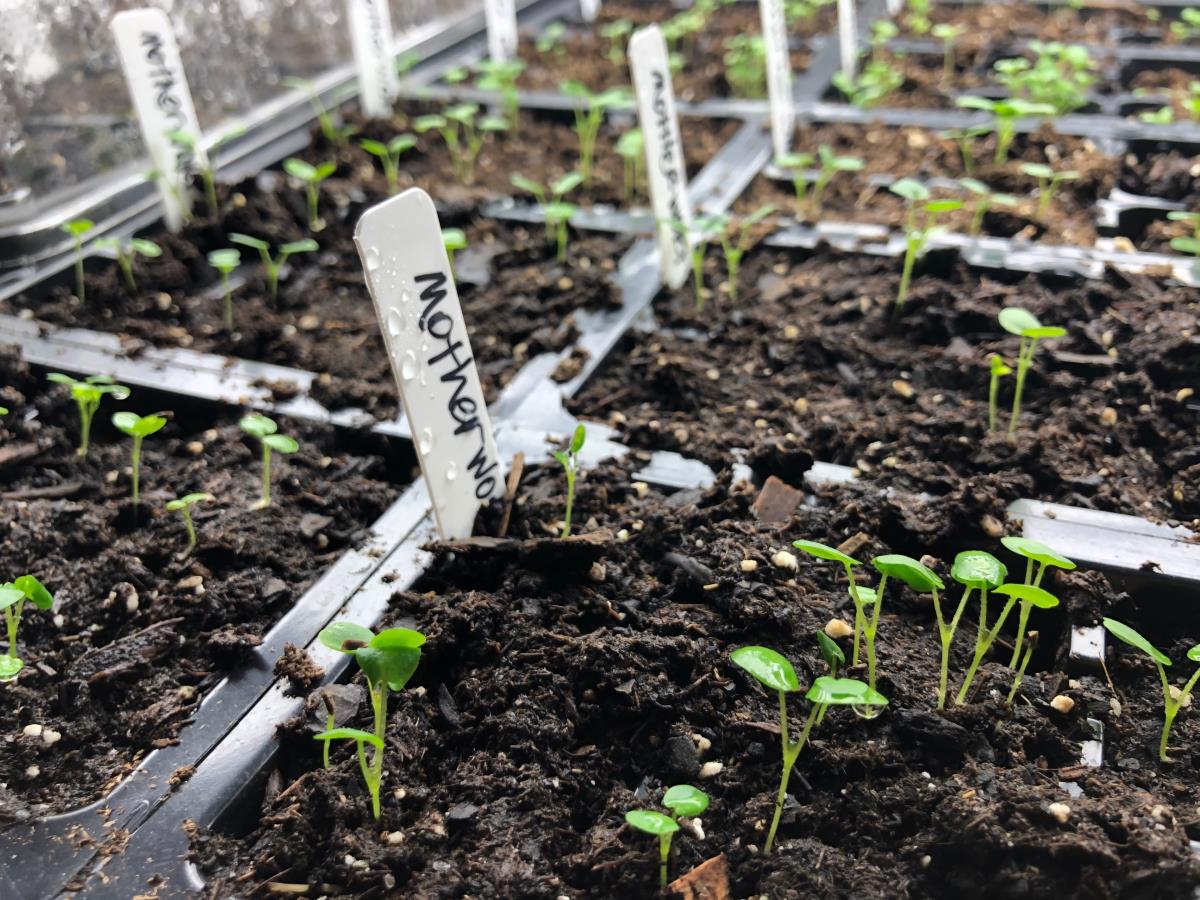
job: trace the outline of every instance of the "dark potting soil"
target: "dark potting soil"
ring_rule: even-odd
[[[724,264],[717,251],[707,255],[708,286],[718,292],[698,314],[690,284],[656,304],[663,330],[631,336],[611,364],[571,405],[576,415],[617,425],[620,439],[636,447],[677,450],[722,470],[743,456],[765,476],[777,463],[779,438],[820,460],[854,466],[872,482],[943,497],[957,497],[986,484],[1010,499],[1020,496],[1151,517],[1194,519],[1200,516],[1200,452],[1192,393],[1200,377],[1195,290],[1148,276],[1108,272],[1099,280],[969,269],[953,254],[932,254],[919,264],[908,303],[897,320],[894,311],[901,261],[823,251],[795,254],[762,248],[748,255],[742,269],[740,300],[732,302],[723,288]],[[1028,379],[1016,443],[1006,440],[1013,378],[1000,385],[998,432],[988,433],[988,354],[994,351],[1014,363],[1017,339],[998,328],[997,313],[1006,306],[1019,306],[1068,331],[1066,338],[1041,344]]]
[[[178,409],[164,430],[145,439],[142,458],[142,501],[136,517],[130,501],[129,440],[108,424],[115,409],[149,412],[164,398],[136,390],[127,402],[105,401],[95,420],[89,456],[77,457],[78,414],[67,389],[48,384],[8,349],[0,353],[0,402],[11,411],[0,420],[0,469],[4,478],[0,522],[5,581],[31,572],[56,595],[53,611],[25,610],[18,640],[26,666],[17,679],[0,685],[0,825],[28,815],[64,811],[98,798],[152,749],[170,744],[209,688],[234,669],[270,627],[342,553],[360,543],[411,473],[411,458],[392,472],[380,456],[353,450],[332,431],[281,420],[280,429],[299,439],[300,452],[273,460],[272,506],[262,511],[249,508],[260,495],[261,455],[231,414],[215,415],[203,408]],[[164,510],[165,501],[200,490],[216,498],[192,508],[199,544],[189,557],[180,557],[187,538],[180,514]],[[26,726],[42,726],[41,734],[25,734]],[[46,739],[50,731],[62,736],[55,744]]]
[[[947,559],[966,545],[998,548],[974,526],[983,512],[1001,515],[1004,501],[985,488],[952,502],[883,495],[868,487],[821,490],[778,523],[757,522],[752,512],[756,491],[746,483],[669,496],[634,490],[627,469],[602,465],[581,478],[576,520],[589,541],[540,550],[460,544],[438,551],[433,568],[413,590],[393,597],[391,620],[428,634],[421,665],[407,691],[390,699],[382,819],[374,821],[355,759],[343,748],[325,772],[313,735],[321,726],[318,708],[280,727],[279,771],[268,794],[248,797],[246,820],[196,837],[192,854],[208,878],[206,896],[268,895],[271,884],[308,885],[328,896],[499,897],[655,897],[656,842],[622,824],[625,810],[654,806],[671,783],[694,783],[713,797],[700,831],[685,827],[673,842],[672,877],[721,852],[729,858],[733,897],[1189,896],[1200,870],[1188,842],[1194,807],[1167,791],[1128,782],[1128,770],[1079,766],[1080,742],[1091,737],[1083,703],[1062,714],[1048,700],[1077,690],[1063,672],[1067,615],[1037,617],[1043,640],[1014,707],[1003,705],[1012,673],[988,662],[968,705],[935,712],[937,645],[929,603],[905,591],[888,591],[879,635],[880,689],[892,702],[873,721],[833,708],[799,758],[776,850],[766,858],[760,851],[778,782],[777,702],[728,662],[729,650],[755,642],[776,648],[795,661],[802,685],[825,670],[812,635],[834,615],[849,621],[845,583],[833,566],[801,557],[794,572],[771,565],[772,554],[798,536],[838,544],[849,538],[859,559],[889,549]],[[522,484],[510,537],[543,538],[561,515],[564,478],[554,469],[535,469]],[[1125,601],[1097,574],[1074,573],[1052,584],[1072,616],[1088,621]],[[960,681],[974,626],[967,618],[954,655],[952,684]],[[805,464],[798,461],[783,475],[798,484]],[[793,720],[805,714],[803,701],[791,702]],[[1192,771],[1180,766],[1176,777],[1194,783]]]

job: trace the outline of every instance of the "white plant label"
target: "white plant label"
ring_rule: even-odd
[[[585,22],[594,22],[600,10],[601,0],[580,0],[580,6],[581,16]]]
[[[515,0],[484,0],[488,48],[489,55],[493,60],[500,61],[511,59],[516,55],[518,47],[518,33]]]
[[[364,115],[377,118],[391,116],[393,99],[398,91],[398,76],[394,67],[393,36],[388,0],[348,0],[348,18],[360,94],[360,104]]]
[[[469,537],[479,508],[505,491],[504,476],[434,204],[427,193],[418,188],[412,188],[371,208],[360,217],[354,236],[419,460],[428,487],[439,532],[447,540]]]
[[[666,44],[657,24],[636,31],[630,40],[628,51],[640,125],[643,131],[651,205],[656,220],[661,272],[664,280],[671,288],[678,288],[687,279],[690,269],[692,211],[687,191],[687,178]],[[672,222],[684,224],[688,233],[682,233]]]
[[[190,175],[200,167],[207,165],[207,158],[200,144],[201,132],[170,20],[163,11],[155,9],[137,9],[116,13],[111,25],[125,77],[152,167],[158,174],[157,183],[164,207],[165,222],[170,231],[178,231],[190,214]],[[168,135],[176,131],[190,135],[196,141],[194,150],[172,141]]]
[[[760,0],[761,25],[765,43],[767,84],[771,118],[773,150],[776,157],[786,154],[790,148],[795,120],[795,113],[792,96],[792,77],[786,23],[782,0]]]
[[[838,35],[840,54],[841,70],[847,78],[855,78],[857,70],[858,41],[857,36],[857,24],[855,0],[837,0],[838,20]]]

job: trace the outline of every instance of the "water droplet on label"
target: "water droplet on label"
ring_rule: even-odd
[[[418,443],[420,452],[424,455],[429,454],[433,448],[434,444],[434,435],[431,428],[423,428]]]
[[[365,252],[365,257],[368,270],[373,271],[378,268],[381,262],[381,256],[379,250],[375,247],[368,247]]]
[[[457,466],[454,461],[450,461],[447,466],[445,477],[447,481],[451,481],[455,480],[457,473]]]
[[[416,377],[418,373],[418,364],[416,356],[411,350],[406,350],[402,358],[401,371],[402,378],[407,381]]]
[[[404,330],[403,323],[403,318],[399,312],[394,309],[390,309],[387,314],[387,327],[389,335],[394,338],[399,337],[403,334]]]

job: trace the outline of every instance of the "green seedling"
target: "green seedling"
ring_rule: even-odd
[[[509,130],[515,129],[518,123],[519,107],[519,93],[517,85],[518,80],[525,67],[524,61],[517,59],[500,61],[488,59],[478,63],[479,74],[476,79],[476,87],[481,90],[498,92],[501,96],[505,122]]]
[[[622,66],[625,62],[625,42],[633,30],[633,23],[627,19],[620,19],[602,26],[599,30],[600,37],[607,42],[605,56],[614,66]]]
[[[992,127],[979,125],[949,130],[939,133],[939,137],[955,141],[958,147],[966,176],[972,176],[975,171],[974,145],[977,139],[991,133]]]
[[[1024,584],[1040,587],[1046,570],[1051,567],[1070,571],[1076,568],[1075,563],[1043,543],[1023,537],[1005,536],[1000,542],[1011,552],[1026,559],[1027,563]],[[1028,621],[1032,606],[1037,604],[1023,600],[1020,610],[1017,637],[1012,657],[1009,664],[1010,668],[1016,666],[1019,658],[1022,640]]]
[[[512,175],[510,181],[515,187],[533,194],[543,214],[547,241],[555,245],[557,249],[557,259],[565,262],[568,236],[568,223],[577,210],[576,206],[564,200],[564,196],[582,184],[583,178],[579,172],[571,172],[557,179],[546,188],[531,179],[519,174]]]
[[[271,254],[271,247],[266,241],[239,233],[231,233],[228,238],[232,242],[256,250],[260,256],[272,301],[277,300],[279,276],[283,267],[291,256],[300,253],[317,251],[320,247],[314,239],[308,238],[282,245],[274,259]]]
[[[455,271],[455,254],[467,247],[467,238],[464,230],[457,228],[444,228],[442,232],[443,245],[447,253],[452,277],[457,279]]]
[[[793,541],[793,547],[819,559],[841,564],[848,580],[848,590],[855,607],[855,615],[851,665],[858,666],[860,659],[860,636],[867,635],[867,607],[875,604],[867,602],[866,591],[871,590],[857,585],[853,569],[863,563],[834,548],[818,542],[805,540]],[[873,641],[875,631],[871,630],[869,638]],[[873,655],[873,649],[869,652]]]
[[[969,235],[978,236],[981,231],[983,222],[987,212],[994,205],[1013,206],[1017,205],[1017,199],[1009,194],[993,192],[985,183],[970,177],[959,179],[959,184],[976,197],[969,229]]]
[[[1000,378],[1012,374],[1012,370],[1000,355],[994,353],[989,355],[990,378],[988,400],[989,404],[988,421],[988,430],[993,431],[997,430],[998,414],[998,408],[997,403]]]
[[[1032,630],[1025,635],[1025,651],[1006,700],[1006,705],[1012,705],[1027,670],[1029,663],[1038,643],[1039,632]]]
[[[759,35],[737,34],[726,39],[723,59],[725,67],[725,77],[732,90],[734,96],[748,98],[760,98],[766,96],[766,51],[764,38]]]
[[[739,220],[735,229],[731,229],[728,223],[716,233],[725,259],[730,298],[736,302],[739,294],[739,284],[740,264],[753,239],[753,227],[776,211],[774,205],[765,205]],[[732,235],[736,229],[736,239]]]
[[[227,330],[233,330],[233,313],[232,290],[230,279],[230,275],[241,263],[240,251],[233,248],[227,248],[210,251],[207,257],[209,264],[221,274],[224,292],[223,303],[223,313],[224,323]]]
[[[931,32],[932,36],[943,43],[943,76],[948,81],[953,77],[955,70],[955,51],[956,43],[966,30],[965,26],[942,23],[933,26]]]
[[[373,712],[374,733],[351,729],[329,729],[315,736],[320,741],[351,740],[355,742],[361,772],[371,797],[374,819],[380,818],[380,789],[383,777],[388,691],[402,691],[418,667],[425,636],[417,631],[404,628],[391,628],[376,634],[366,627],[345,621],[329,624],[317,637],[326,647],[353,656],[366,679]],[[369,745],[373,751],[369,761],[364,745]]]
[[[918,181],[906,178],[893,183],[888,190],[907,200],[907,212],[905,226],[906,250],[903,264],[902,275],[896,301],[896,310],[900,311],[907,299],[916,259],[923,253],[931,237],[939,231],[936,221],[938,215],[962,208],[962,202],[954,199],[942,199],[930,200],[930,190]],[[918,211],[924,214],[919,225],[917,218]]]
[[[262,450],[262,496],[253,508],[261,509],[270,505],[271,463],[272,451],[287,455],[296,452],[299,448],[298,442],[292,437],[278,433],[277,423],[271,418],[258,414],[250,414],[239,420],[239,428],[260,441]]]
[[[169,413],[140,416],[130,411],[120,411],[113,414],[111,421],[117,429],[132,439],[131,461],[132,499],[133,506],[136,514],[140,500],[139,495],[140,466],[142,443],[145,438],[159,432],[167,423]]]
[[[308,226],[310,231],[320,231],[324,226],[324,222],[319,215],[320,184],[336,172],[338,165],[334,162],[327,162],[315,167],[305,161],[295,158],[290,158],[283,161],[284,171],[304,184],[306,195],[308,214]]]
[[[548,24],[536,38],[535,45],[537,52],[544,55],[553,53],[557,59],[562,60],[566,54],[565,39],[567,30],[565,24],[560,21],[555,21]]]
[[[979,625],[974,655],[955,700],[956,706],[964,704],[980,665],[997,638],[1013,607],[1019,602],[1024,606],[1043,608],[1048,609],[1058,605],[1058,599],[1048,592],[1038,586],[1007,583],[993,589],[993,593],[1005,596],[1007,600],[999,615],[990,628],[987,624],[986,589],[982,593]]]
[[[994,156],[994,165],[1001,165],[1007,160],[1010,149],[1016,134],[1016,125],[1021,118],[1053,116],[1056,112],[1053,106],[1043,103],[1037,103],[1017,98],[994,100],[977,96],[963,96],[956,99],[956,107],[980,110],[990,113],[993,119],[990,129],[996,133],[996,146]]]
[[[559,450],[553,452],[553,456],[564,468],[567,480],[567,493],[565,514],[562,531],[560,537],[564,539],[570,535],[571,522],[575,493],[575,482],[578,471],[579,455],[586,438],[586,427],[580,423],[575,429],[566,451]]]
[[[506,119],[500,116],[480,116],[480,107],[473,103],[460,103],[447,108],[440,114],[423,115],[413,121],[413,128],[419,135],[434,130],[440,135],[451,158],[451,166],[455,177],[468,184],[473,183],[476,163],[488,135],[508,130],[509,125]]]
[[[398,191],[399,169],[399,161],[401,156],[416,145],[417,139],[413,134],[399,134],[386,143],[369,139],[362,139],[359,143],[361,148],[366,152],[377,157],[382,165],[389,194],[394,194]]]
[[[1037,209],[1038,216],[1042,217],[1048,212],[1051,201],[1058,188],[1063,182],[1076,180],[1080,177],[1078,172],[1074,171],[1055,172],[1050,166],[1037,163],[1022,163],[1020,167],[1021,173],[1037,179],[1039,184],[1039,199]]]
[[[954,616],[947,622],[941,608],[939,591],[944,590],[944,583],[932,570],[919,561],[907,556],[896,554],[889,554],[873,559],[873,565],[882,574],[877,593],[876,609],[880,606],[889,577],[898,579],[918,593],[931,594],[941,643],[941,662],[938,695],[938,709],[944,708],[948,677],[949,651],[965,605],[966,598],[961,599]],[[869,658],[869,682],[874,685],[873,666]]]
[[[704,286],[704,276],[703,269],[710,236],[724,232],[730,221],[728,214],[719,213],[696,219],[691,225],[676,219],[668,220],[667,224],[688,242],[695,299],[695,308],[699,313],[705,309],[707,292]]]
[[[117,401],[129,398],[130,388],[116,383],[108,375],[91,375],[80,381],[62,373],[52,372],[47,374],[47,381],[68,386],[79,410],[80,418],[80,443],[76,453],[81,457],[87,457],[90,443],[90,431],[93,419],[104,397],[109,394]]]
[[[74,243],[75,257],[76,295],[82,304],[85,300],[85,285],[83,263],[83,237],[96,226],[91,219],[81,218],[69,221],[60,226],[60,230],[72,237]]]
[[[1002,585],[1007,577],[1007,567],[989,552],[972,550],[957,554],[951,572],[951,577],[964,587],[963,594],[953,620],[948,641],[944,630],[942,634],[943,645],[942,674],[939,708],[944,708],[948,655],[950,641],[973,592],[979,592],[979,617],[976,632],[976,652],[986,637],[987,608],[989,593]],[[962,703],[961,694],[956,703]],[[939,629],[942,624],[939,616]]]
[[[137,238],[112,238],[97,239],[92,246],[98,249],[107,249],[113,252],[119,269],[130,293],[135,295],[138,289],[133,270],[134,258],[139,255],[149,259],[162,257],[162,249],[153,241]]]
[[[641,187],[644,177],[643,171],[645,150],[644,135],[640,128],[633,128],[623,133],[616,143],[616,153],[623,158],[623,197],[628,201],[632,201]]]
[[[820,214],[824,193],[831,180],[840,172],[857,172],[863,168],[864,163],[861,158],[849,156],[839,156],[827,145],[821,145],[818,149],[817,159],[819,169],[810,200],[810,207],[812,214],[816,216]]]
[[[574,111],[575,130],[579,140],[580,150],[578,170],[586,184],[590,181],[593,171],[596,145],[604,118],[608,111],[629,106],[632,102],[629,90],[625,88],[612,88],[595,94],[582,83],[577,81],[566,81],[560,87],[560,92],[579,101]]]
[[[324,104],[314,84],[306,80],[295,77],[285,77],[280,81],[286,87],[300,90],[308,94],[309,101],[317,117],[321,132],[327,141],[336,145],[344,145],[352,135],[357,132],[357,127],[350,125],[339,125],[334,119]]]
[[[1014,440],[1021,410],[1021,406],[1026,378],[1033,361],[1034,354],[1039,340],[1064,337],[1067,331],[1060,327],[1042,325],[1034,315],[1023,309],[1016,307],[1010,307],[1001,311],[998,318],[1002,328],[1012,334],[1019,336],[1020,340],[1017,362],[1016,379],[1013,404],[1008,431],[1009,438]]]
[[[895,578],[919,593],[928,593],[943,587],[939,578],[929,569],[917,560],[905,555],[897,554],[886,554],[872,559],[872,564],[881,576],[875,592],[875,601],[873,605],[872,616],[868,623],[867,642],[868,684],[873,690],[876,682],[875,634],[877,630],[880,612],[886,593],[888,578]]]
[[[795,214],[798,219],[803,218],[809,188],[813,173],[811,172],[815,159],[812,153],[798,153],[792,152],[774,158],[774,165],[789,175],[791,179],[795,196]]]
[[[862,682],[852,679],[823,676],[816,678],[806,695],[812,706],[800,736],[794,742],[789,736],[787,706],[787,694],[800,691],[799,684],[793,665],[778,652],[761,646],[746,646],[733,651],[730,655],[733,662],[770,690],[776,691],[778,695],[783,767],[772,820],[763,849],[764,854],[769,854],[778,829],[786,797],[791,772],[818,718],[824,709],[831,705],[849,705],[863,707],[879,707],[887,704],[886,698]]]
[[[911,31],[918,35],[924,35],[930,32],[932,25],[929,17],[931,5],[931,0],[908,0],[907,4],[906,23]]]
[[[1158,125],[1168,125],[1173,123],[1175,119],[1174,111],[1172,107],[1168,105],[1163,106],[1156,110],[1150,110],[1144,111],[1138,114],[1139,121],[1145,124]]]
[[[877,20],[872,27],[871,46],[869,59],[857,76],[849,76],[840,70],[832,77],[832,85],[846,95],[852,104],[865,109],[877,105],[904,83],[904,75],[890,62],[884,58],[883,51],[887,43],[899,33],[898,26],[887,20]]]
[[[212,494],[201,492],[193,492],[166,503],[165,508],[169,511],[176,511],[180,513],[186,529],[188,540],[182,555],[185,559],[190,554],[197,544],[197,537],[195,527],[192,518],[191,507],[200,502],[214,499]]]
[[[844,653],[838,644],[824,632],[817,632],[816,635],[819,647],[829,669],[829,676],[836,678],[840,669],[844,666],[846,661]],[[816,725],[820,725],[823,720],[827,710],[823,709],[817,716]]]
[[[1171,34],[1181,41],[1189,41],[1200,37],[1200,9],[1192,8],[1185,8],[1181,10],[1179,20],[1171,23],[1170,28]]]
[[[837,0],[783,0],[785,20],[789,27],[794,25],[801,21],[814,17],[822,7],[832,5]]]
[[[1064,115],[1086,105],[1088,101],[1087,91],[1096,81],[1096,65],[1085,46],[1050,42],[1031,41],[1028,48],[1037,56],[1033,62],[1023,58],[997,60],[993,67],[998,81],[1013,97],[1050,106],[1056,115]]]
[[[1157,668],[1163,690],[1164,722],[1159,745],[1159,759],[1164,762],[1171,762],[1167,752],[1169,735],[1173,723],[1181,708],[1187,705],[1200,674],[1200,667],[1195,671],[1181,690],[1172,686],[1168,680],[1165,667],[1172,666],[1172,661],[1138,632],[1129,626],[1110,618],[1103,618],[1103,625],[1108,631],[1120,640],[1150,656]],[[1190,661],[1200,663],[1200,645],[1196,645],[1187,651],[1186,656]]]
[[[215,139],[209,146],[206,155],[207,162],[197,167],[203,186],[210,217],[217,218],[220,212],[216,191],[216,180],[215,171],[211,161],[223,145],[245,133],[245,129],[240,127],[232,129]],[[177,146],[187,151],[194,161],[200,142],[200,137],[187,131],[175,130],[168,133],[168,139]]]
[[[0,585],[0,607],[3,611],[8,639],[8,651],[4,656],[0,656],[0,682],[12,680],[23,669],[24,663],[18,653],[18,637],[19,627],[26,603],[31,603],[35,608],[45,611],[53,606],[53,595],[32,575],[28,574],[18,578],[13,582]]]
[[[654,810],[637,809],[626,813],[625,820],[631,827],[648,834],[658,836],[660,853],[660,888],[665,889],[668,881],[668,867],[672,838],[679,829],[679,818],[694,818],[702,814],[709,806],[709,796],[702,791],[689,785],[676,785],[666,790],[662,802],[663,806],[671,811],[669,816]]]

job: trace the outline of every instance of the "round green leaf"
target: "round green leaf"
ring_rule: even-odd
[[[731,660],[768,688],[785,692],[795,692],[800,690],[797,677],[792,664],[778,652],[761,646],[748,646],[737,649],[730,654]]]
[[[12,584],[7,584],[0,587],[0,611],[14,605],[25,597],[24,592]]]
[[[860,603],[865,607],[871,607],[878,601],[878,594],[875,588],[861,585],[856,585],[853,591],[848,587],[848,592],[853,601],[855,591],[857,592]]]
[[[865,683],[856,679],[825,676],[821,676],[816,679],[806,694],[806,699],[815,704],[830,705],[869,705],[878,706],[887,705],[888,701],[883,695],[872,689]]]
[[[1023,602],[1029,603],[1039,608],[1046,609],[1059,605],[1059,599],[1042,588],[1031,585],[1009,583],[996,587],[994,592]]]
[[[818,542],[805,540],[798,540],[793,542],[793,547],[820,559],[837,562],[843,565],[856,566],[861,565],[861,562],[849,556],[834,548]]]
[[[306,252],[313,252],[319,249],[319,245],[315,239],[308,238],[297,241],[284,244],[280,249],[282,253],[289,255]]]
[[[19,658],[6,655],[0,655],[0,681],[7,681],[12,679],[23,669],[24,665],[23,661]]]
[[[1200,645],[1196,645],[1189,649],[1186,654],[1188,659],[1194,662],[1200,662]]]
[[[667,790],[661,803],[679,817],[693,818],[702,814],[709,807],[709,798],[706,793],[690,785],[675,785]]]
[[[278,434],[271,434],[263,437],[263,443],[272,450],[279,453],[288,454],[296,452],[299,448],[298,442],[290,436]]]
[[[135,434],[135,430],[138,424],[140,417],[135,413],[127,411],[120,411],[113,414],[111,419],[112,423],[117,429],[126,434],[131,436]]]
[[[355,651],[355,659],[370,682],[375,685],[383,683],[392,691],[402,691],[420,664],[421,649],[406,646],[392,647],[377,647],[372,640],[372,645]]]
[[[459,228],[444,228],[442,232],[443,245],[448,250],[463,250],[467,245],[467,240],[465,232]]]
[[[873,566],[881,573],[901,580],[911,588],[921,593],[944,589],[944,585],[939,576],[921,562],[908,556],[899,554],[887,554],[873,559]]]
[[[955,558],[951,573],[952,578],[965,586],[979,589],[986,588],[994,588],[1002,584],[1007,576],[1007,567],[990,553],[975,550],[960,552]]]
[[[311,181],[316,179],[317,175],[317,170],[310,164],[302,160],[294,158],[290,158],[283,161],[283,169],[289,174],[303,181]]]
[[[34,575],[28,574],[18,577],[13,583],[13,587],[22,593],[36,608],[44,610],[49,609],[53,606],[53,597]]]
[[[212,251],[208,254],[207,258],[210,265],[219,271],[228,272],[237,268],[241,261],[240,251],[232,248],[225,248]]]
[[[334,740],[347,739],[367,743],[377,748],[383,749],[384,744],[383,740],[375,734],[352,728],[339,728],[321,732],[315,736],[315,740]]]
[[[1028,331],[1037,329],[1041,327],[1041,323],[1032,313],[1017,307],[1004,308],[999,314],[998,319],[1000,326],[1010,333],[1020,336],[1025,336]]]
[[[657,836],[672,834],[679,830],[679,825],[671,818],[659,812],[651,810],[631,810],[625,814],[626,823],[640,831]]]
[[[1001,538],[1001,543],[1013,553],[1032,560],[1042,565],[1058,567],[1069,571],[1076,569],[1076,564],[1068,558],[1058,553],[1047,545],[1034,540],[1022,537],[1008,536]]]
[[[912,178],[904,178],[895,182],[889,187],[889,191],[911,202],[924,201],[930,197],[930,190],[924,185]]]
[[[827,664],[831,669],[836,670],[845,664],[845,656],[840,646],[830,637],[822,631],[818,631],[816,637],[823,656]]]
[[[1170,659],[1133,628],[1111,618],[1103,618],[1103,626],[1117,638],[1131,646],[1144,652],[1161,665],[1168,666],[1172,664]],[[1190,650],[1188,658],[1193,658]],[[1193,648],[1194,651],[1200,648]]]
[[[358,624],[346,621],[339,621],[328,626],[319,633],[318,638],[323,645],[337,651],[345,653],[354,653],[358,648],[368,646],[375,636],[371,630]]]
[[[419,631],[405,628],[390,628],[380,632],[369,641],[370,646],[377,649],[415,649],[424,645],[427,637]]]
[[[166,503],[165,506],[169,511],[177,511],[191,506],[199,502],[215,499],[212,494],[204,492],[193,492]]]
[[[271,418],[258,414],[249,414],[239,419],[239,427],[251,435],[261,439],[276,432],[278,427],[276,422]]]

